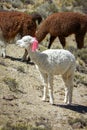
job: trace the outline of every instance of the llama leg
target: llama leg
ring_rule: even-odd
[[[45,74],[41,74],[41,76],[42,82],[44,87],[42,100],[45,101],[46,101],[47,93],[47,75]]]
[[[65,37],[59,36],[60,43],[62,44],[63,48],[64,48],[66,44]]]
[[[25,61],[28,54],[28,52],[25,48],[24,56],[23,54],[22,61]]]
[[[64,103],[67,104],[68,100],[68,89],[65,85],[65,94]]]
[[[50,104],[54,104],[53,95],[53,76],[51,76],[51,73],[48,77],[48,88],[49,92]]]
[[[85,33],[83,34],[76,34],[75,37],[77,44],[77,48],[80,49],[84,46],[84,41]]]
[[[6,50],[7,42],[5,42],[1,40],[0,43],[1,52],[0,53],[1,53],[0,56],[3,56],[1,57],[6,58]]]
[[[73,88],[73,84],[71,80],[70,84],[71,82],[69,89],[69,94],[68,92],[69,96],[68,94],[68,100],[67,104],[71,104],[72,102],[72,98]]]
[[[4,58],[6,58],[6,47],[2,47],[1,50],[1,56]]]
[[[73,75],[70,76],[66,78],[64,76],[63,78],[65,85],[65,96],[64,103],[69,104],[73,103],[72,102],[72,98],[73,86]]]
[[[48,49],[50,49],[52,44],[56,37],[55,36],[51,36],[50,39],[49,46],[48,44]]]

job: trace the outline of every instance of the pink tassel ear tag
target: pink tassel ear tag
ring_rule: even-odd
[[[37,48],[38,50],[38,40],[37,42],[36,38],[32,44],[32,51],[36,51]]]

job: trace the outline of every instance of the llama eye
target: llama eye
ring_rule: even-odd
[[[24,42],[27,42],[27,40],[24,40]]]

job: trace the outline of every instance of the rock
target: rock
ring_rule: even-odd
[[[15,99],[17,99],[17,97],[13,95],[5,95],[7,96],[3,96],[3,99],[11,101]]]

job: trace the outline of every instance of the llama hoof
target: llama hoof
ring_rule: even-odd
[[[64,104],[69,105],[71,105],[71,102],[68,102],[64,101]]]
[[[2,55],[2,56],[5,60],[6,56],[6,55]]]
[[[52,101],[50,101],[50,104],[53,105],[55,103]]]
[[[68,101],[64,100],[64,104],[67,104],[67,102]]]
[[[45,98],[41,98],[43,99],[41,100],[45,102],[47,100]]]
[[[68,102],[67,105],[71,105],[71,102]]]
[[[1,53],[1,56],[5,59],[6,58],[6,54],[5,53]]]

